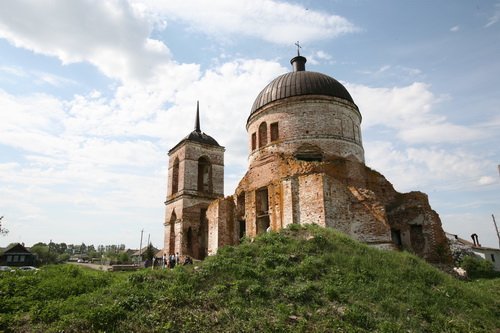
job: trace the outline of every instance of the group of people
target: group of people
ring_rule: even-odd
[[[162,267],[164,268],[168,268],[172,269],[177,265],[181,264],[179,253],[174,254],[172,253],[167,257],[165,253],[163,256],[162,263]],[[183,265],[188,265],[193,263],[192,259],[188,256],[186,256],[184,260]]]
[[[172,269],[177,265],[181,264],[181,260],[178,252],[175,254],[171,254],[167,257],[165,253],[162,259],[156,258],[153,259],[153,262],[152,269],[155,269],[161,266],[163,268],[168,268]],[[186,256],[182,264],[185,265],[192,265],[193,263],[193,259],[188,256]],[[149,267],[151,263],[148,259],[145,262],[145,268]]]

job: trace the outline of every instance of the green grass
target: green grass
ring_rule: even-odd
[[[314,226],[294,226],[279,233],[263,234],[252,241],[248,240],[236,247],[225,247],[218,254],[193,267],[178,266],[173,270],[165,270],[118,273],[82,270],[73,266],[54,266],[34,274],[27,273],[2,276],[0,280],[0,330],[11,332],[257,332],[500,332],[500,278],[465,281],[456,280],[409,253],[380,251],[359,243],[335,231]]]

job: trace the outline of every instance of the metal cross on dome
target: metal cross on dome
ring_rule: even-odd
[[[299,45],[299,41],[298,41],[294,44],[297,46],[297,51],[299,57],[300,55],[300,50],[301,46]]]

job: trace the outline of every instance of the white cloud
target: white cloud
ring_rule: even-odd
[[[488,185],[493,184],[497,182],[497,179],[489,176],[484,176],[479,179],[478,184],[483,185]]]
[[[454,27],[450,28],[451,33],[452,32],[456,32],[460,30],[460,26],[452,26]]]
[[[36,76],[37,78],[34,83],[41,84],[47,83],[56,87],[65,87],[69,85],[78,85],[78,82],[56,75],[44,72],[38,71],[34,71],[32,74]]]
[[[62,0],[56,0],[48,2],[34,2],[26,0],[21,0],[13,2],[0,2],[0,37],[8,40],[17,47],[22,47],[46,55],[58,57],[64,64],[87,61],[93,64],[109,77],[121,79],[142,79],[150,77],[156,71],[157,67],[170,61],[170,53],[167,47],[161,42],[150,39],[151,23],[143,12],[140,6],[131,6],[127,1],[116,1],[76,0],[69,2]]]
[[[360,29],[343,17],[307,9],[303,6],[282,2],[266,0],[248,1],[244,3],[226,0],[208,2],[201,0],[160,2],[154,1],[145,1],[150,9],[157,10],[168,18],[179,19],[188,24],[191,30],[204,33],[224,39],[229,35],[242,35],[259,38],[276,44],[288,44],[292,41],[299,40],[308,42],[327,39],[350,33],[358,32]]]
[[[397,131],[399,138],[407,143],[454,143],[470,141],[495,134],[488,124],[480,124],[465,126],[454,124],[447,120],[445,116],[438,114],[434,110],[441,100],[432,93],[429,86],[423,83],[417,82],[405,87],[383,88],[376,88],[360,85],[345,84],[361,111],[363,118],[363,127],[367,129],[374,126],[381,126]]]
[[[26,77],[28,76],[26,72],[22,68],[15,66],[0,66],[0,71],[13,75],[19,77]]]
[[[489,27],[497,23],[500,19],[500,4],[496,2],[495,6],[495,10],[493,15],[492,15],[488,18],[488,22],[486,23],[485,27]]]
[[[489,174],[495,165],[495,161],[488,159],[485,155],[465,152],[458,149],[446,151],[436,147],[419,148],[408,146],[401,147],[386,141],[364,141],[366,163],[367,165],[385,175],[398,191],[421,190],[431,190],[444,191],[454,189],[464,186],[469,187],[475,187],[492,183],[491,177],[483,175]],[[463,180],[473,179],[465,184]]]

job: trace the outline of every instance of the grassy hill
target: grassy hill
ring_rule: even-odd
[[[294,226],[279,233],[264,234],[235,247],[227,247],[195,266],[177,267],[173,270],[144,271],[131,273],[113,273],[83,270],[77,267],[66,265],[49,268],[36,274],[20,273],[0,277],[0,330],[7,332],[80,332],[84,331],[121,332],[412,332],[500,332],[500,278],[469,281],[460,281],[444,273],[409,253],[380,251],[359,243],[335,231],[314,226]]]

